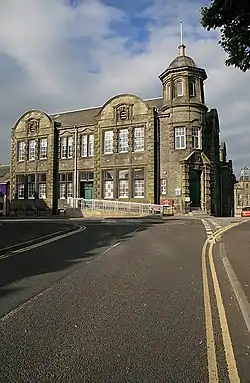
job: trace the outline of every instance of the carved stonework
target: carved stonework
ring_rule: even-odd
[[[39,120],[34,118],[32,118],[27,121],[27,129],[28,133],[33,133],[37,132],[37,131],[39,127]]]
[[[116,111],[116,115],[117,121],[126,121],[130,119],[130,109],[129,105],[126,105],[124,104],[117,107]]]

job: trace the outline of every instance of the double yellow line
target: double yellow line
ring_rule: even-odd
[[[202,266],[203,288],[204,299],[205,319],[206,328],[207,348],[208,369],[209,375],[209,383],[219,382],[218,368],[217,364],[216,351],[213,326],[211,302],[208,279],[208,271],[206,258],[208,253],[208,257],[216,300],[218,311],[223,343],[227,365],[229,379],[231,383],[238,383],[240,380],[238,372],[233,348],[224,305],[216,271],[213,258],[213,248],[218,238],[227,231],[243,222],[232,224],[219,230],[214,233],[212,238],[207,238],[203,246],[202,253]]]

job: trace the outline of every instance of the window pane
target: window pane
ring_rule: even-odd
[[[139,179],[144,179],[144,170],[143,168],[141,169],[134,169],[134,178]]]
[[[144,127],[138,127],[134,128],[134,151],[143,151],[144,149]]]
[[[178,149],[184,149],[186,147],[186,143],[185,128],[183,127],[176,127],[175,130],[175,148]]]
[[[200,132],[199,128],[192,128],[192,147],[196,149],[199,149],[200,147]]]
[[[88,149],[87,144],[87,140],[88,136],[85,134],[86,135],[82,135],[82,144],[81,153],[82,157],[87,157],[88,152],[87,149]]]
[[[67,181],[72,181],[73,179],[73,173],[67,173],[66,177]]]
[[[38,188],[38,193],[39,199],[46,199],[46,183],[39,183]]]
[[[119,132],[118,150],[120,152],[127,152],[128,150],[128,129],[120,129]]]
[[[38,174],[38,182],[46,182],[46,173],[42,174]]]
[[[18,199],[24,199],[24,184],[22,183],[20,184],[18,184],[17,187],[17,195]]]
[[[177,81],[176,86],[177,97],[178,96],[182,96],[183,94],[183,82],[181,81]]]
[[[112,181],[114,177],[114,171],[104,171],[103,175],[103,179],[107,180],[111,179]]]
[[[72,158],[73,156],[73,137],[68,137],[68,158]]]
[[[135,179],[134,182],[134,197],[144,197],[144,180]]]
[[[30,140],[29,143],[29,160],[35,160],[35,154],[36,144],[36,140]]]
[[[195,96],[195,81],[193,80],[189,80],[189,95],[191,96]]]
[[[45,138],[41,139],[40,140],[40,159],[47,159],[47,139]]]
[[[121,179],[128,179],[129,175],[129,171],[127,169],[125,170],[119,170],[118,174],[118,178]]]
[[[20,141],[18,144],[18,161],[24,161],[25,159],[25,152],[26,146],[25,141]]]
[[[94,180],[94,172],[89,172],[88,175],[88,180]]]
[[[28,199],[34,199],[35,197],[35,183],[28,183]]]
[[[66,184],[64,183],[60,183],[59,188],[59,195],[60,199],[64,199],[66,196]]]
[[[94,156],[94,134],[90,134],[89,137],[89,155],[90,157]]]
[[[118,187],[118,197],[128,198],[128,180],[119,180]]]
[[[71,182],[67,184],[67,197],[69,198],[73,196],[73,182],[72,184]]]
[[[109,131],[105,131],[104,134],[104,153],[107,154],[113,153],[113,129],[111,132],[111,130]]]
[[[61,158],[63,159],[67,157],[67,137],[64,137],[60,139],[61,154]]]
[[[107,180],[103,181],[103,183],[104,199],[112,199],[113,197],[113,181],[109,180]]]

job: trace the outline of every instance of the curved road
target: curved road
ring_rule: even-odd
[[[2,221],[0,228],[0,374],[2,383],[99,382],[117,383],[122,382],[223,382],[250,382],[250,368],[248,347],[250,339],[236,300],[232,298],[232,290],[218,252],[218,244],[214,243],[214,260],[228,323],[236,366],[227,365],[227,356],[230,344],[224,342],[221,329],[221,308],[218,304],[214,277],[211,273],[209,261],[210,233],[220,229],[207,220],[203,222],[199,219],[170,219],[150,221],[135,220],[101,223],[67,222],[11,223]],[[214,344],[218,380],[211,380],[213,363],[210,346]],[[203,283],[207,275],[207,294]],[[203,246],[207,238],[207,254]],[[27,242],[20,246],[11,247],[21,242]],[[211,319],[207,312],[210,303]],[[213,332],[208,333],[210,324]]]

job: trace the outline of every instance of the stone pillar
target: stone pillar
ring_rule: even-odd
[[[211,215],[211,201],[210,184],[210,167],[207,165],[205,165],[204,174],[204,193],[205,209],[209,215],[210,213]]]
[[[181,213],[187,214],[189,211],[189,205],[190,201],[186,200],[190,197],[189,182],[189,177],[190,167],[188,163],[183,162],[181,166],[182,178],[182,202],[183,200],[182,209]]]

